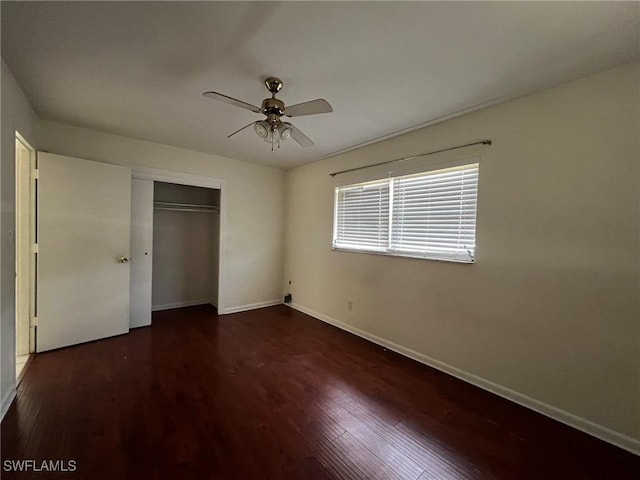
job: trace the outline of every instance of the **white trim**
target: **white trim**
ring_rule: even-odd
[[[140,179],[156,181],[209,188],[221,189],[224,182],[222,179],[168,170],[164,170],[150,167],[136,166],[129,165],[132,170],[132,177]]]
[[[198,300],[186,301],[159,305],[152,305],[152,311],[159,311],[178,308],[201,305],[206,305],[210,304],[216,306],[210,299],[202,299]]]
[[[25,138],[24,136],[20,134],[18,130],[14,130],[15,137],[32,153],[35,158],[36,149],[31,146],[31,145]]]
[[[338,252],[359,253],[379,255],[395,257],[410,258],[415,259],[464,264],[471,264],[475,263],[475,258],[467,259],[453,258],[455,257],[448,258],[442,257],[440,258],[429,256],[429,254],[410,253],[396,250],[375,250],[371,249],[369,250],[362,248],[351,248],[339,246],[340,247],[332,246],[330,250]]]
[[[605,441],[640,456],[640,440],[618,432],[568,412],[465,371],[434,359],[425,355],[354,327],[323,314],[300,305],[291,303],[290,306],[294,309],[353,334],[431,367],[525,407]]]
[[[9,409],[12,403],[16,396],[16,388],[14,383],[7,392],[2,400],[0,411],[0,420],[2,420]],[[15,371],[15,364],[14,369]]]
[[[224,309],[227,296],[226,295],[227,281],[226,283],[227,273],[228,256],[226,247],[227,241],[227,234],[228,188],[220,188],[220,201],[218,217],[218,236],[218,287],[216,308],[219,312]]]
[[[278,305],[283,303],[281,299],[272,300],[244,305],[222,309],[219,309],[219,314],[229,314],[241,312],[251,310]]]

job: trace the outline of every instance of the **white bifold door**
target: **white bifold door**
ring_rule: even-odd
[[[39,352],[122,334],[129,331],[130,276],[131,168],[44,153],[38,153],[38,255],[37,310],[38,321],[36,347]]]
[[[154,181],[134,178],[132,182],[131,199],[131,235],[130,298],[130,327],[133,328],[151,325],[152,287],[153,214]]]

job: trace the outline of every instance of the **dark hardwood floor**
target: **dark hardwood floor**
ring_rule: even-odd
[[[640,458],[519,406],[283,306],[218,317],[212,307],[194,307],[155,313],[152,327],[134,330],[128,335],[36,355],[19,387],[17,398],[2,423],[2,478],[165,479],[421,479],[640,479]],[[75,460],[76,470],[71,473],[14,473],[5,470],[7,460]]]

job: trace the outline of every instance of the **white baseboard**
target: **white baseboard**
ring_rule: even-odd
[[[298,304],[289,304],[292,308],[332,325],[436,369],[523,406],[626,450],[640,456],[640,440],[615,431],[603,426],[510,389],[432,358],[420,353],[359,329]]]
[[[0,410],[0,421],[3,419],[8,410],[16,396],[16,390],[15,385],[12,385],[10,389],[7,391],[2,400]]]
[[[199,299],[201,300],[186,301],[160,305],[156,305],[152,306],[152,311],[159,311],[177,308],[192,306],[211,304],[216,305],[211,299]]]
[[[244,305],[232,307],[225,308],[218,312],[220,314],[228,314],[241,312],[256,309],[282,304],[282,299],[277,299],[273,300]]]

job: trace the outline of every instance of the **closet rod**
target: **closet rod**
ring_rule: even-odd
[[[333,177],[337,175],[369,168],[392,163],[405,161],[413,159],[420,157],[448,151],[467,147],[477,145],[491,145],[492,141],[488,139],[484,139],[479,141],[438,150],[420,154],[410,157],[403,158],[381,162],[369,165],[344,170],[331,173],[329,175]]]
[[[219,207],[215,206],[196,204],[188,204],[165,202],[154,202],[154,209],[162,210],[177,211],[193,212],[212,213],[219,213]]]
[[[166,207],[153,207],[157,210],[173,211],[190,212],[204,213],[215,214],[220,213],[215,209],[200,209],[192,208],[194,209],[188,208]]]

